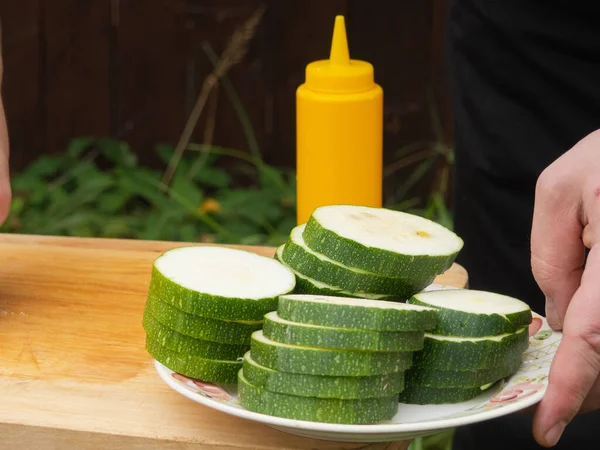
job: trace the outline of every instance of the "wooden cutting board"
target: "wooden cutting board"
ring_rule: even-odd
[[[153,261],[163,251],[186,243],[0,235],[0,402],[0,449],[34,449],[38,450],[89,449],[133,450],[140,449],[370,449],[399,448],[394,444],[354,444],[330,442],[292,436],[252,422],[232,417],[202,406],[184,398],[170,389],[160,380],[144,347],[144,334],[141,321]],[[467,284],[467,271],[455,264],[447,273],[438,278],[435,282],[461,287]],[[273,256],[274,248],[243,247],[261,254]]]

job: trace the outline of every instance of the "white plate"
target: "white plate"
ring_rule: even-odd
[[[551,330],[544,318],[534,313],[534,319],[530,329],[529,349],[523,354],[523,364],[513,376],[501,381],[478,397],[469,401],[450,405],[418,405],[400,404],[398,414],[392,420],[370,425],[344,425],[294,420],[261,414],[244,409],[237,403],[237,389],[235,385],[217,385],[194,380],[176,373],[155,360],[155,367],[160,377],[174,390],[189,399],[208,407],[237,417],[262,423],[279,430],[297,435],[328,440],[354,442],[383,442],[415,438],[513,413],[527,408],[539,402],[543,397],[547,387],[551,362],[561,339],[563,334]],[[446,288],[441,286],[432,286],[433,289]]]

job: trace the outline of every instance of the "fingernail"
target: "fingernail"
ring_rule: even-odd
[[[558,442],[562,435],[566,426],[566,422],[562,421],[553,426],[545,435],[545,441],[548,446],[555,446]]]

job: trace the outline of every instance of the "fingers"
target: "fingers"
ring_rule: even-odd
[[[9,177],[8,173],[2,176],[0,168],[0,226],[4,223],[7,218],[9,214],[11,203],[12,195]]]
[[[560,330],[570,301],[580,283],[583,270],[584,248],[582,240],[582,226],[580,221],[581,197],[577,183],[570,183],[571,176],[557,173],[556,166],[552,165],[540,176],[536,187],[535,202],[531,235],[531,262],[533,275],[546,298],[546,317],[549,324],[553,329]]]
[[[582,408],[598,405],[600,398],[591,398],[600,393],[591,390],[596,384],[600,371],[600,285],[597,280],[600,269],[600,246],[596,246],[590,251],[585,272],[582,278],[581,286],[574,295],[564,321],[563,338],[552,364],[548,389],[536,412],[533,429],[534,435],[541,445],[552,446],[558,441],[565,427]]]
[[[5,116],[4,109],[2,102],[0,100],[0,225],[5,221],[9,213],[12,196],[9,171],[9,142]]]

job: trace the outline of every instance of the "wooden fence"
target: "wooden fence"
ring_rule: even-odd
[[[295,158],[295,90],[303,81],[305,65],[312,60],[327,57],[335,14],[346,14],[351,56],[374,63],[377,80],[385,90],[385,136],[386,156],[404,144],[434,138],[431,120],[431,97],[440,113],[446,141],[452,140],[442,52],[445,0],[302,0],[19,0],[0,0],[4,65],[3,93],[11,141],[11,164],[14,170],[21,168],[40,154],[63,151],[71,138],[82,135],[113,136],[127,140],[145,163],[155,164],[152,149],[157,142],[176,144],[205,77],[213,67],[205,52],[207,42],[217,54],[222,51],[234,30],[262,3],[266,9],[244,59],[231,70],[228,76],[247,113],[265,159],[273,164],[293,166]],[[248,144],[233,106],[222,88],[214,99],[214,143],[246,151]],[[194,140],[203,140],[204,114],[194,133]]]

